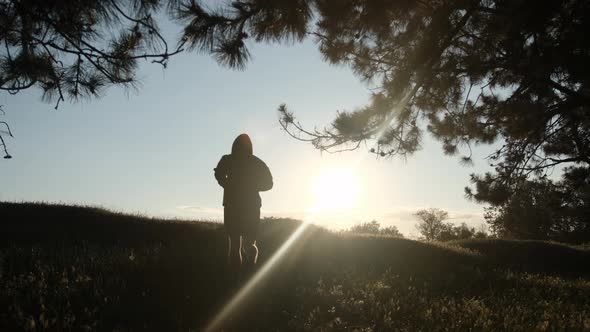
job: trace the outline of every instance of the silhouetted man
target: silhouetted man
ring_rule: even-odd
[[[256,242],[260,218],[261,197],[258,192],[270,190],[273,185],[273,180],[269,169],[265,163],[253,154],[252,142],[247,134],[241,134],[233,142],[231,154],[223,156],[214,170],[216,180],[224,189],[223,201],[224,211],[224,225],[229,239],[229,250],[228,254],[230,265],[235,269],[239,269],[242,263],[242,249],[246,257],[245,260],[252,265],[256,264],[258,253]]]

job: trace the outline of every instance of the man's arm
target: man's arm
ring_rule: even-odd
[[[258,190],[261,191],[267,191],[273,188],[273,180],[272,175],[268,167],[262,160],[258,159],[259,161],[258,183]]]
[[[214,175],[217,181],[220,186],[225,188],[225,186],[227,182],[227,175],[228,177],[227,168],[227,157],[224,155],[220,160],[216,168],[214,168]]]

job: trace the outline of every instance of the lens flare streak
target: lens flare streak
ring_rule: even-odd
[[[303,222],[288,239],[260,269],[232,298],[214,318],[205,329],[205,332],[210,332],[217,331],[221,328],[223,323],[239,308],[241,304],[255,288],[258,283],[267,275],[268,275],[280,260],[297,241],[308,227],[309,223]]]

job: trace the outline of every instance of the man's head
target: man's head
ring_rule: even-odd
[[[253,155],[253,150],[252,143],[249,136],[248,135],[244,133],[245,134],[240,134],[234,141],[232,146],[232,150],[231,154],[233,155],[242,156],[248,156]]]

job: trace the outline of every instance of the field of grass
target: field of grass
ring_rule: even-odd
[[[392,238],[335,234],[309,225],[235,308],[215,327],[227,331],[590,331],[590,251],[586,248],[536,241],[478,240],[440,244]],[[257,271],[239,276],[227,270],[225,237],[220,224],[188,221],[166,221],[114,213],[99,209],[56,205],[0,203],[0,331],[202,331]],[[301,224],[293,220],[272,219],[263,221],[259,243],[261,251],[258,271],[264,270],[264,266]]]

